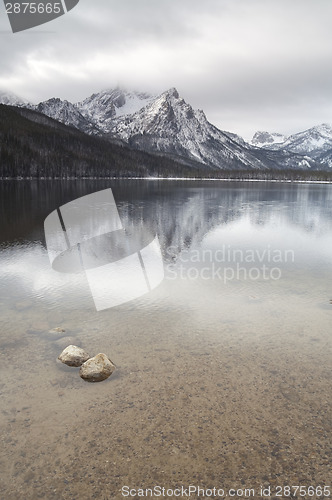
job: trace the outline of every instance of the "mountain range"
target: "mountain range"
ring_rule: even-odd
[[[286,151],[308,156],[322,164],[326,163],[330,169],[332,166],[332,126],[328,124],[321,124],[304,131],[285,137],[280,134],[272,134],[261,132],[256,133],[251,143],[262,148],[277,151]]]
[[[289,137],[277,133],[257,132],[249,144],[236,134],[220,130],[208,121],[202,110],[194,110],[179,94],[175,88],[170,89],[158,96],[137,92],[128,92],[118,88],[95,93],[81,102],[73,103],[55,97],[35,105],[8,93],[0,93],[0,103],[20,108],[25,108],[47,116],[61,123],[74,128],[90,136],[99,137],[130,149],[166,157],[191,167],[198,166],[211,170],[276,170],[289,169],[312,170],[329,170],[332,166],[332,127],[326,124],[317,126]]]

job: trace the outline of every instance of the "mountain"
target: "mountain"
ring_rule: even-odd
[[[120,138],[131,146],[137,149],[175,155],[202,163],[211,167],[218,168],[223,164],[225,168],[231,166],[241,168],[264,168],[264,164],[261,164],[238,144],[208,122],[202,110],[195,110],[180,97],[177,90],[173,88],[165,92],[138,111],[130,115],[123,115],[113,119],[110,136]]]
[[[33,109],[69,126],[72,126],[82,131],[91,135],[100,135],[101,131],[91,121],[87,120],[73,104],[66,100],[63,101],[58,98],[53,98],[40,103],[36,106],[30,107]]]
[[[313,160],[318,164],[319,168],[332,168],[332,126],[328,124],[321,124],[304,131],[291,135],[282,142],[278,142],[270,143],[266,141],[260,140],[260,134],[263,134],[261,138],[276,135],[265,132],[256,132],[252,141],[253,144],[256,136],[257,142],[256,143],[260,142],[260,147],[264,149],[268,149],[272,151],[293,153],[302,155]]]
[[[276,149],[282,149],[293,152],[307,155],[313,158],[317,158],[332,148],[332,129],[331,125],[325,124],[321,124],[299,133],[289,136],[282,144],[275,145]]]
[[[251,141],[251,145],[258,147],[264,147],[264,146],[268,147],[273,144],[283,143],[286,139],[287,138],[283,135],[279,133],[272,133],[260,131],[259,131],[254,134],[254,135]]]
[[[174,159],[184,165],[196,168],[207,168],[215,171],[232,169],[241,170],[320,169],[329,167],[329,159],[322,156],[328,148],[322,150],[314,157],[304,149],[298,150],[282,146],[291,138],[277,145],[278,134],[260,133],[254,138],[257,144],[269,144],[262,147],[254,146],[245,142],[241,137],[233,133],[221,131],[209,122],[202,110],[195,110],[181,97],[175,87],[155,97],[145,93],[123,91],[119,89],[107,90],[92,95],[81,102],[74,104],[54,97],[35,106],[28,103],[23,105],[69,126],[73,127],[89,135],[99,136],[119,145],[125,145],[130,148]]]
[[[107,134],[113,127],[113,122],[115,118],[133,114],[152,102],[155,97],[145,93],[133,92],[128,92],[118,88],[111,90],[106,90],[92,95],[83,101],[75,104],[75,106],[80,113],[88,120],[96,125],[101,130]]]

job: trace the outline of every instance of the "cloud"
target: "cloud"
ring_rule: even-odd
[[[1,61],[0,86],[35,101],[57,96],[75,101],[101,89],[118,85],[157,93],[176,85],[184,98],[195,107],[203,108],[211,121],[221,128],[231,130],[248,136],[258,129],[267,128],[288,133],[297,131],[323,121],[332,122],[331,86],[332,80],[332,33],[330,27],[332,4],[331,0],[277,0],[207,0],[203,1],[191,0],[127,0],[123,2],[112,0],[81,0],[78,6],[69,13],[47,25],[14,35],[9,32],[9,25],[2,5],[0,9],[0,55]]]

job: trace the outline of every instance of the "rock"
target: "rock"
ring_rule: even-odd
[[[57,328],[54,328],[50,330],[49,329],[49,333],[55,336],[56,336],[60,337],[65,335],[66,331],[63,329],[59,327],[55,327]]]
[[[69,345],[69,346],[65,348],[58,358],[61,362],[69,366],[73,366],[76,367],[80,366],[88,360],[89,360],[90,356],[89,354],[85,352],[82,348],[73,345]]]
[[[83,363],[79,371],[80,377],[87,381],[92,382],[97,382],[102,381],[108,378],[112,374],[115,369],[115,367],[111,360],[103,353],[99,353],[94,357]]]

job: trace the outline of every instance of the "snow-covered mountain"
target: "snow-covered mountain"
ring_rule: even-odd
[[[266,146],[267,147],[271,145],[276,144],[282,143],[286,140],[286,136],[283,135],[279,133],[271,133],[263,131],[259,131],[254,134],[254,135],[251,141],[251,145],[258,147],[262,147]]]
[[[289,136],[283,143],[276,145],[278,149],[284,149],[296,153],[309,155],[310,157],[315,158],[326,152],[332,148],[332,126],[328,124],[321,124],[299,133]]]
[[[33,109],[67,125],[72,126],[82,131],[91,135],[100,135],[101,131],[89,120],[86,119],[73,104],[66,100],[62,100],[58,98],[52,98],[48,100],[40,103],[32,108]]]
[[[145,93],[133,92],[128,92],[118,88],[111,90],[105,90],[99,93],[94,94],[87,98],[83,101],[75,104],[75,106],[86,119],[92,122],[101,130],[107,134],[114,126],[114,119],[119,117],[133,114],[141,109],[153,101],[155,97]]]
[[[262,140],[260,142],[259,132],[255,134],[254,138],[257,136],[257,141],[256,145],[262,148],[277,151],[283,151],[304,155],[314,160],[321,165],[332,169],[332,126],[328,124],[321,124],[304,131],[291,135],[282,142],[277,142],[269,143]],[[265,132],[266,137],[276,135]],[[255,144],[253,139],[251,144]],[[264,139],[264,134],[261,138]]]
[[[173,88],[156,97],[144,93],[124,91],[118,88],[113,90],[106,90],[92,95],[81,102],[75,104],[54,97],[35,106],[8,94],[0,94],[0,103],[2,97],[9,104],[33,109],[58,121],[76,128],[90,135],[99,135],[105,138],[127,143],[131,148],[177,158],[191,166],[198,165],[216,169],[280,169],[284,168],[315,169],[320,165],[327,167],[330,163],[327,151],[332,148],[331,131],[326,125],[310,129],[307,133],[297,134],[279,143],[283,138],[280,134],[258,133],[254,136],[255,145],[249,144],[236,134],[222,131],[210,123],[202,110],[194,110],[179,94],[177,90]],[[317,148],[311,147],[315,143]]]
[[[195,110],[180,97],[177,89],[173,88],[165,92],[135,113],[116,117],[112,120],[111,136],[121,139],[134,148],[148,151],[174,155],[202,163],[209,167],[220,168],[234,167],[241,168],[265,168],[264,163],[251,154],[250,150],[237,143],[224,133],[208,122],[203,111]]]

